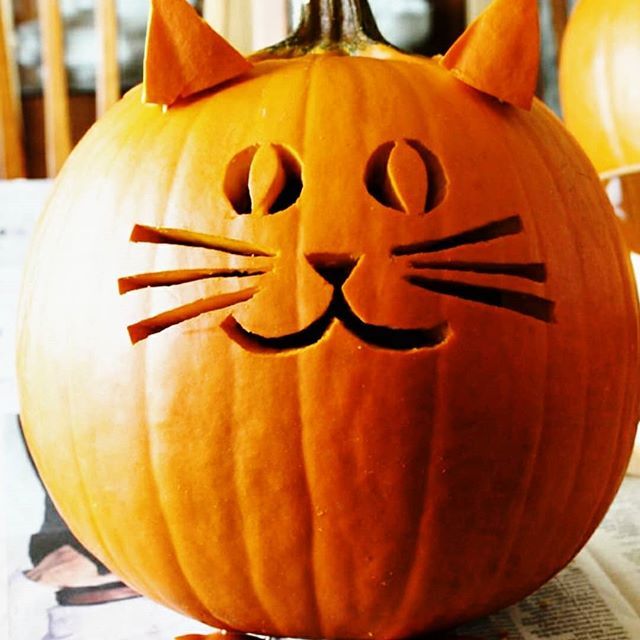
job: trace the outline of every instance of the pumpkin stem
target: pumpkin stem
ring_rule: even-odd
[[[302,10],[302,19],[293,37],[307,43],[312,43],[318,46],[329,48],[333,45],[343,46],[364,40],[369,43],[385,41],[378,28],[367,0],[307,0]]]
[[[348,55],[356,55],[373,46],[387,43],[379,30],[371,9],[367,0],[305,0],[300,23],[293,35],[281,43],[253,55],[252,59],[302,56],[315,50],[336,52]]]

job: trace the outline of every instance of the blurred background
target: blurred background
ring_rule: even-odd
[[[55,175],[69,148],[77,141],[96,118],[96,112],[101,113],[123,92],[142,80],[141,66],[149,0],[0,0],[2,31],[13,77],[8,79],[8,90],[0,90],[13,93],[15,108],[22,121],[17,136],[23,141],[24,155],[10,171],[33,178]],[[463,30],[466,24],[488,4],[488,0],[370,0],[382,32],[388,40],[406,50],[427,55],[443,53]],[[243,52],[255,50],[281,39],[296,23],[303,0],[189,0],[213,26]],[[543,61],[538,94],[557,112],[557,62],[558,46],[573,0],[539,0],[543,37]],[[57,122],[56,130],[48,135],[56,140],[47,140],[44,111],[43,78],[54,85],[51,109],[58,110],[48,120]],[[45,149],[49,146],[58,147],[48,152],[60,157],[45,161]],[[64,75],[56,74],[57,57],[64,66]]]

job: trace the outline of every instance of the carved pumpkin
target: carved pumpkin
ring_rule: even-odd
[[[579,0],[570,18],[563,42],[560,69],[560,87],[563,111],[567,127],[576,137],[600,172],[616,170],[629,165],[640,164],[640,84],[637,79],[640,62],[640,4],[635,0],[618,0],[606,3],[601,0]]]
[[[528,19],[535,1],[496,2],[443,61],[411,57],[379,43],[365,2],[308,2],[302,27],[290,41],[256,57],[250,70],[214,38],[189,42],[203,25],[181,0],[154,0],[148,61],[160,44],[180,62],[191,49],[194,59],[167,79],[148,63],[145,94],[169,107],[141,104],[141,89],[134,89],[87,135],[68,161],[36,234],[25,278],[19,345],[19,370],[25,430],[38,467],[61,511],[84,543],[137,590],[212,625],[271,635],[344,638],[399,637],[456,624],[516,601],[541,585],[573,557],[600,521],[621,482],[638,418],[638,314],[628,260],[603,191],[589,162],[553,115],[539,101],[526,111],[530,73],[519,78],[510,52],[519,41],[534,58],[537,33]],[[193,68],[217,50],[224,52],[205,92],[192,96]]]

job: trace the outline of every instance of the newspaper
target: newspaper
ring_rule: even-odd
[[[579,640],[640,640],[640,478],[627,477],[609,513],[586,547],[567,568],[533,595],[516,605],[486,619],[465,626],[457,631],[458,637],[470,640]]]
[[[21,267],[31,229],[51,186],[47,181],[24,183],[0,183],[0,426],[3,430],[0,442],[1,455],[0,510],[0,536],[4,549],[0,554],[0,572],[4,576],[0,590],[0,640],[58,640],[170,640],[179,635],[212,631],[144,599],[86,607],[64,607],[57,604],[54,591],[31,582],[24,573],[30,568],[29,539],[42,523],[44,493],[36,479],[19,436],[17,417],[18,408],[13,361],[15,345],[15,319]],[[568,567],[536,593],[517,605],[450,632],[433,636],[435,640],[640,640],[640,478],[627,477],[611,510],[587,546]]]

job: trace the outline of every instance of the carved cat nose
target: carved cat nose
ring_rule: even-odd
[[[351,274],[360,259],[349,254],[318,253],[316,254],[307,254],[305,257],[314,270],[331,285],[337,288],[341,288]]]

